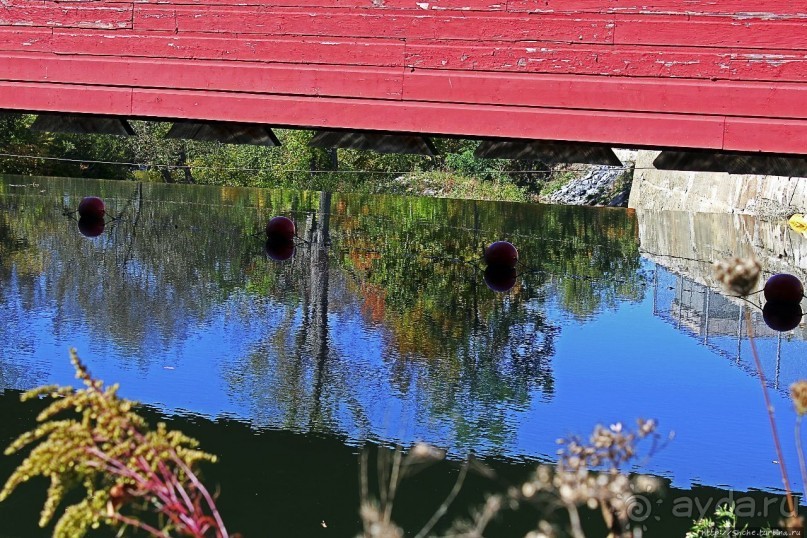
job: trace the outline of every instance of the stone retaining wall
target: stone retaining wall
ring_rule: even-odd
[[[634,176],[628,207],[639,209],[750,214],[769,219],[787,217],[795,213],[807,212],[807,178],[795,178],[755,175],[732,175],[725,173],[683,172],[656,170],[652,164],[659,152],[645,150],[637,152]]]

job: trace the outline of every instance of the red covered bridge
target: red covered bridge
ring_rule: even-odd
[[[637,147],[689,148],[807,154],[807,0],[261,0],[0,0],[0,109],[81,113],[140,118],[219,120],[283,126],[592,142]]]

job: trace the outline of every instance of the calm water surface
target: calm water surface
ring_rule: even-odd
[[[253,536],[349,536],[358,530],[357,453],[365,442],[384,445],[425,441],[447,449],[455,461],[472,451],[512,480],[524,479],[534,461],[553,461],[558,437],[590,431],[593,425],[653,417],[676,438],[640,468],[663,478],[672,489],[647,522],[660,534],[680,535],[687,522],[660,518],[678,496],[716,497],[730,491],[780,492],[781,480],[747,340],[738,336],[739,306],[693,280],[643,256],[636,215],[620,210],[279,191],[9,177],[0,180],[0,440],[4,444],[32,425],[35,410],[18,403],[18,392],[45,383],[74,384],[67,349],[75,346],[96,376],[122,385],[122,395],[149,404],[151,413],[196,436],[223,461],[208,473],[222,486],[222,504],[232,528]],[[764,330],[758,339],[783,436],[786,461],[797,471],[787,385],[807,373],[802,328],[783,336]],[[449,461],[412,483],[398,518],[417,529],[449,490],[457,467]],[[522,260],[516,286],[505,295],[488,289],[479,266],[482,246],[500,238],[517,244]],[[0,506],[0,536],[31,536],[45,490],[37,483]],[[292,259],[277,263],[265,257],[261,228],[278,213],[295,219],[301,240]],[[79,235],[75,219],[65,215],[85,195],[101,195],[116,219],[94,240]],[[478,479],[465,493],[468,504],[500,486]],[[524,521],[501,522],[502,535],[523,534]],[[0,481],[9,474],[14,461],[0,460]]]

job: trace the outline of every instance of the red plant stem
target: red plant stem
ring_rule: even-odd
[[[158,465],[159,473],[152,469],[147,460],[142,457],[138,458],[137,463],[142,473],[134,471],[119,460],[110,457],[95,447],[87,451],[101,461],[101,463],[90,462],[89,464],[100,468],[112,474],[133,480],[141,490],[137,496],[144,497],[151,496],[156,502],[160,511],[174,523],[180,531],[197,538],[204,538],[205,532],[212,526],[208,523],[212,520],[218,537],[224,538],[228,536],[222,520],[209,493],[193,472],[175,453],[171,453],[172,460],[185,474],[196,492],[202,496],[210,508],[213,518],[198,511],[196,505],[175,474],[161,461]],[[113,517],[128,524],[139,523],[142,528],[153,534],[149,525],[116,513]]]
[[[143,462],[143,470],[151,479],[154,484],[154,489],[160,492],[167,505],[180,519],[184,513],[182,503],[177,494],[177,477],[165,466],[163,462],[158,462],[158,466],[159,474],[148,466],[147,462]]]
[[[159,468],[165,482],[171,488],[173,496],[178,502],[177,493],[178,493],[185,505],[187,513],[193,515],[196,511],[193,503],[188,494],[176,475],[171,471],[168,468],[163,462],[159,462]]]
[[[170,538],[169,535],[137,519],[126,517],[121,514],[116,512],[109,517],[125,524],[145,531],[158,538]]]
[[[791,488],[775,421],[774,410],[769,397],[765,377],[757,351],[753,334],[752,322],[749,310],[745,308],[745,316],[748,335],[752,353],[762,387],[762,391],[770,423],[774,443],[784,486],[786,493],[788,508],[792,517],[796,517],[795,507],[792,495]]]
[[[180,459],[176,455],[172,455],[176,463],[185,473],[187,477],[205,500],[215,521],[217,535],[223,538],[227,538],[229,535],[214,501],[212,497],[206,488],[201,482],[193,471]]]

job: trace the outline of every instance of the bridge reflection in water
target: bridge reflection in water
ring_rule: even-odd
[[[800,360],[807,352],[805,320],[791,331],[779,332],[772,329],[764,322],[762,312],[765,301],[762,293],[753,293],[745,300],[724,295],[713,274],[713,263],[732,256],[755,257],[760,263],[762,270],[759,290],[773,273],[789,273],[807,281],[807,238],[791,229],[784,218],[763,220],[749,215],[637,210],[640,243],[643,257],[655,263],[653,278],[653,313],[756,377],[756,370],[751,353],[744,309],[748,309],[765,376],[769,386],[785,393],[792,381],[807,377],[807,365]],[[802,312],[807,303],[802,300]]]
[[[760,310],[738,299],[730,298],[709,287],[683,275],[674,273],[657,264],[653,276],[653,314],[673,325],[680,331],[688,334],[752,375],[757,376],[757,372],[749,347],[745,309],[750,310],[752,330],[759,353],[764,375],[769,387],[786,392],[791,383],[807,377],[807,363],[800,359],[807,355],[807,345],[804,323],[800,324],[795,330],[783,333],[771,329],[764,321]]]

